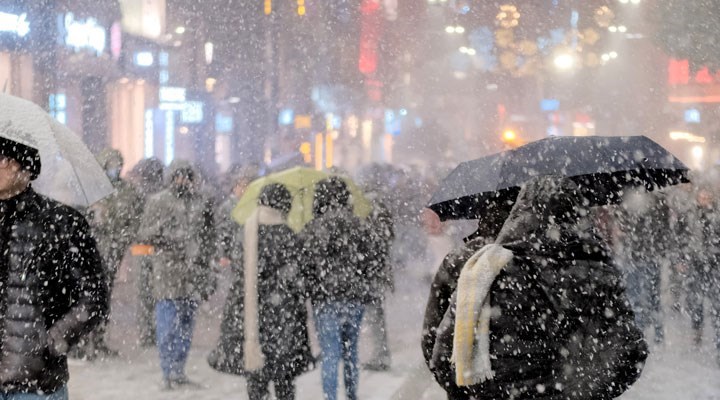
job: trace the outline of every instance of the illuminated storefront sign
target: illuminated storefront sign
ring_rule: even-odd
[[[203,103],[199,101],[186,101],[181,113],[181,122],[186,123],[193,124],[202,122],[204,118]]]
[[[105,50],[107,42],[107,35],[106,30],[103,26],[99,25],[97,20],[93,18],[88,18],[84,20],[76,20],[73,13],[68,13],[61,17],[60,26],[63,40],[65,45],[72,48],[76,51],[85,50],[93,50],[97,55],[101,55]]]
[[[159,108],[163,110],[174,110],[181,111],[185,108],[186,94],[186,89],[179,87],[168,87],[164,86],[159,88],[159,102],[160,100]]]
[[[154,56],[152,52],[148,51],[142,51],[134,53],[134,64],[141,67],[148,67],[154,65]]]
[[[18,15],[4,12],[0,12],[0,32],[7,32],[12,33],[22,38],[28,34],[30,30],[30,25],[27,19],[27,14],[25,13]]]

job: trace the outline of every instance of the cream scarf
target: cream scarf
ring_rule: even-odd
[[[259,335],[259,300],[257,287],[258,281],[258,225],[278,225],[287,223],[280,211],[264,206],[258,206],[246,221],[244,228],[244,260],[244,368],[250,372],[257,371],[263,368],[265,362]]]
[[[455,364],[456,374],[456,385],[461,386],[468,386],[480,383],[493,378],[493,373],[490,360],[489,339],[489,333],[491,313],[490,290],[492,284],[499,273],[512,259],[514,253],[496,244],[489,244],[484,247],[474,254],[464,265],[458,280],[453,348],[451,361]]]

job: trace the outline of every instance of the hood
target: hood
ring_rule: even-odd
[[[124,160],[122,154],[118,150],[110,148],[106,148],[99,153],[96,157],[97,161],[103,169],[107,168],[108,164],[115,163],[120,165],[124,165]]]
[[[191,171],[195,174],[196,178],[199,178],[199,172],[197,168],[194,164],[189,161],[182,159],[174,159],[171,163],[166,170],[166,180],[169,182],[175,174],[181,170],[189,169]]]
[[[564,251],[569,250],[568,246],[593,244],[592,249],[585,249],[585,252],[593,252],[599,247],[601,242],[594,234],[588,215],[587,200],[583,198],[577,185],[568,178],[556,176],[541,176],[532,179],[523,185],[515,203],[497,238],[496,243],[506,246],[524,248],[531,252],[552,254],[561,257]]]

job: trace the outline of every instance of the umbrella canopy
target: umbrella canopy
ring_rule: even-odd
[[[687,167],[664,148],[645,136],[614,137],[587,136],[583,137],[552,137],[533,142],[517,148],[460,164],[444,180],[432,198],[429,207],[443,219],[473,219],[489,207],[511,207],[521,185],[532,177],[542,175],[558,175],[570,177],[576,182],[591,205],[609,204],[618,201],[620,192],[627,187],[641,186],[650,190],[687,181]]]
[[[249,185],[233,211],[232,216],[236,222],[242,225],[252,213],[257,206],[258,198],[264,186],[271,183],[279,183],[285,185],[293,197],[292,207],[288,217],[288,225],[296,231],[300,231],[313,217],[313,197],[316,183],[333,175],[324,172],[302,167],[296,167],[284,171],[269,175],[254,181]],[[370,214],[372,206],[353,181],[347,178],[343,178],[352,194],[352,202],[356,216],[364,218]]]
[[[78,136],[46,113],[43,109],[31,102],[9,95],[0,93],[0,137],[8,139],[39,150],[42,165],[42,169],[38,179],[34,181],[33,186],[36,191],[63,203],[73,206],[88,206],[113,192],[113,187],[93,155]]]

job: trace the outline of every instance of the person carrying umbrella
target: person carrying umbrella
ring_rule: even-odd
[[[300,268],[302,245],[298,237],[287,224],[287,216],[291,208],[292,200],[290,192],[281,184],[269,184],[263,188],[258,201],[258,207],[248,219],[244,227],[243,251],[243,331],[241,347],[244,360],[243,367],[247,374],[247,386],[250,400],[261,400],[267,398],[269,383],[273,381],[277,400],[291,400],[295,398],[294,379],[307,370],[313,361],[307,328],[307,311],[304,303],[306,290]]]
[[[64,400],[68,398],[67,383],[69,376],[67,361],[67,350],[105,319],[108,307],[108,288],[102,261],[86,219],[74,209],[36,193],[31,184],[41,174],[41,150],[23,143],[0,137],[0,314],[3,322],[0,332],[0,397],[14,399],[16,395],[29,400]],[[0,115],[0,136],[16,134],[19,137],[32,137],[31,133],[10,121],[5,121]]]
[[[620,273],[610,260],[607,249],[593,232],[579,187],[571,179],[554,176],[543,176],[532,179],[523,186],[512,210],[494,243],[484,247],[467,260],[460,273],[456,289],[437,332],[431,358],[436,378],[460,389],[462,395],[498,399],[526,398],[541,399],[611,399],[617,397],[638,379],[647,355],[647,347],[641,331],[635,326],[633,313],[628,305]]]
[[[303,232],[307,286],[314,311],[322,359],[321,371],[323,392],[326,400],[337,399],[338,364],[343,359],[346,399],[356,400],[359,376],[358,361],[358,340],[365,305],[371,301],[372,278],[377,272],[372,270],[379,265],[367,259],[370,235],[363,223],[353,213],[350,192],[345,182],[336,176],[320,181],[316,184],[313,209],[315,218],[307,224]]]

